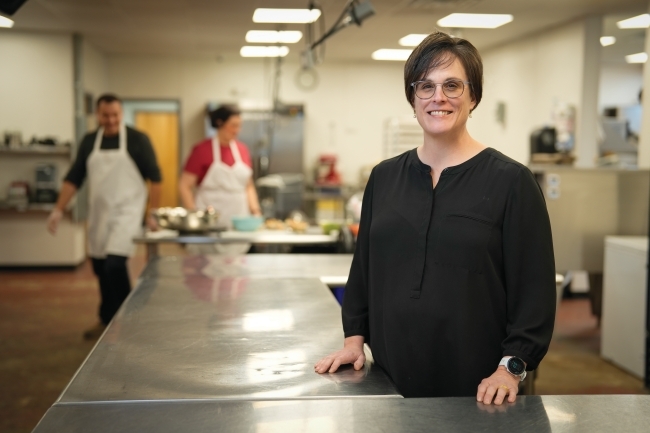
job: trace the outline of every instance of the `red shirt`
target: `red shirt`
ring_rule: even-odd
[[[186,162],[184,170],[197,176],[197,185],[200,185],[203,179],[207,173],[214,160],[211,138],[207,138],[194,146],[191,153]],[[222,162],[229,166],[234,165],[235,161],[234,156],[231,150],[230,146],[220,146],[220,153]],[[245,164],[252,168],[251,158],[248,150],[245,144],[239,141],[235,141],[242,160]]]

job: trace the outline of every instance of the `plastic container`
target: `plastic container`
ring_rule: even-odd
[[[254,231],[260,228],[264,222],[263,217],[257,216],[244,216],[240,217],[232,217],[232,223],[235,230],[240,231]]]

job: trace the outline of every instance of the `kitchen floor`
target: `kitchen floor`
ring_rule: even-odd
[[[96,323],[98,291],[90,263],[87,262],[75,269],[0,270],[0,405],[0,431],[8,433],[30,432],[59,395],[95,344],[81,339],[82,332]],[[591,313],[588,298],[564,299],[558,312],[554,337],[547,355],[539,369],[535,385],[537,394],[648,394],[641,380],[602,360],[599,355],[600,335],[596,319]],[[140,249],[129,264],[132,277],[139,275],[145,264],[144,250]],[[178,246],[164,245],[160,254],[166,255],[183,253]]]

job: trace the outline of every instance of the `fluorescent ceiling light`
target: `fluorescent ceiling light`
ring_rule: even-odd
[[[403,61],[407,60],[413,50],[407,49],[379,49],[372,53],[372,59],[377,60],[382,60]]]
[[[442,27],[449,28],[486,28],[493,29],[509,23],[513,20],[513,16],[509,14],[471,14],[453,13],[437,21],[437,24]]]
[[[616,38],[612,36],[604,36],[600,38],[600,43],[603,47],[612,45],[616,42]]]
[[[251,30],[246,33],[246,42],[251,43],[297,43],[302,37],[302,31],[271,31]]]
[[[638,16],[637,16],[624,20],[617,22],[617,27],[621,29],[644,28],[650,27],[650,14],[643,14]]]
[[[317,20],[322,12],[318,9],[294,9],[262,8],[257,8],[254,13],[253,17],[253,21],[257,23],[311,23]]]
[[[644,63],[648,60],[648,56],[647,53],[644,52],[625,56],[625,59],[627,63]]]
[[[14,23],[14,21],[1,15],[0,16],[0,28],[9,28],[13,27]]]
[[[240,51],[240,55],[243,57],[285,57],[289,52],[289,48],[285,46],[243,46]]]
[[[410,34],[404,37],[403,37],[399,40],[399,44],[402,46],[416,46],[420,44],[428,35],[429,34]]]

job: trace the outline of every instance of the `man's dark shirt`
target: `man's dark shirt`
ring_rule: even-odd
[[[161,182],[162,178],[153,147],[147,135],[127,126],[127,149],[128,153],[135,163],[144,180],[149,180],[154,183]],[[87,160],[93,149],[97,131],[85,135],[80,144],[76,159],[65,178],[65,181],[71,182],[79,189],[87,175]],[[103,137],[101,145],[101,149],[119,149],[119,135],[110,137]]]

